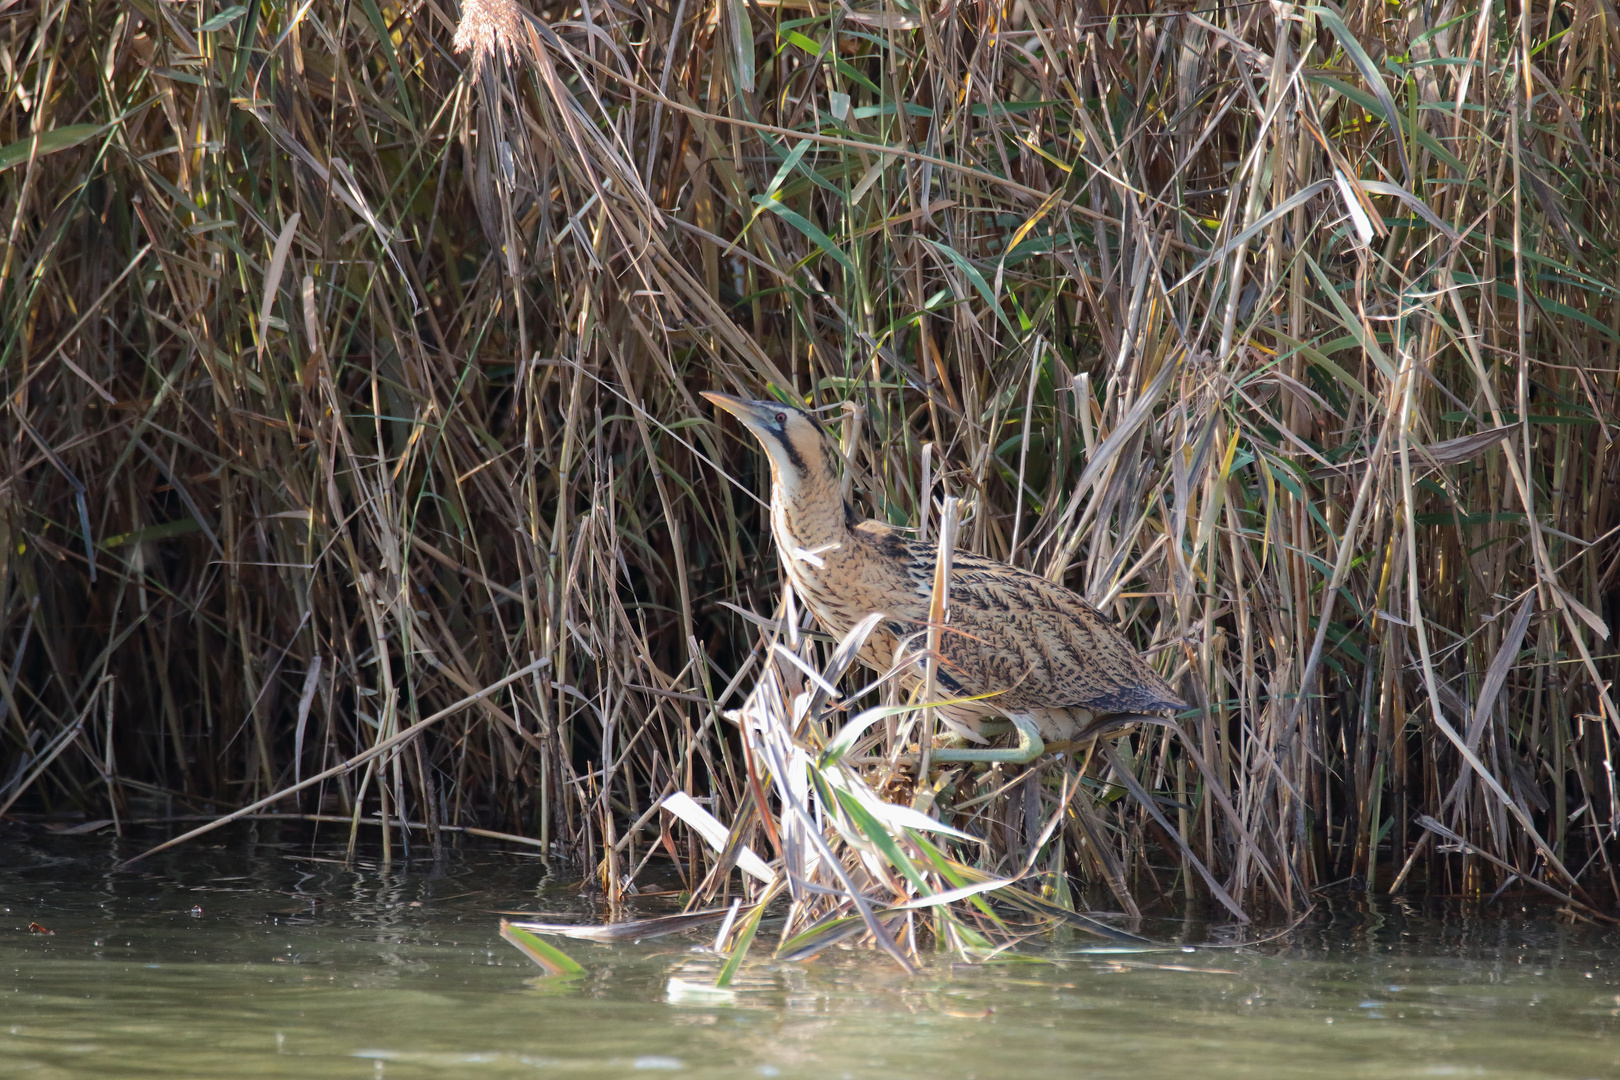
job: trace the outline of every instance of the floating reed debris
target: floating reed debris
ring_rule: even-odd
[[[861,932],[905,955],[914,930],[969,950],[1009,909],[963,893],[945,914],[910,902],[999,880],[1064,914],[1103,902],[1128,915],[1190,902],[1223,918],[1302,908],[1328,885],[1491,895],[1531,880],[1591,910],[1614,904],[1620,526],[1616,23],[1605,5],[1239,5],[1186,11],[1031,0],[920,5],[595,0],[527,9],[487,0],[454,13],[438,5],[24,0],[0,12],[0,428],[0,799],[13,815],[171,816],[247,809],[380,820],[384,853],[458,825],[523,835],[580,864],[614,901],[655,863],[723,902],[741,851],[805,873],[789,936]],[[759,397],[770,388],[834,413],[848,495],[870,516],[935,537],[943,498],[961,500],[959,547],[1057,578],[1098,605],[1193,706],[1175,721],[1024,767],[897,770],[904,714],[885,715],[837,760],[822,760],[853,714],[905,704],[852,667],[821,689],[837,645],[808,634],[778,585],[755,449],[722,437],[696,397],[704,389]],[[822,819],[807,823],[777,785],[823,776]],[[725,825],[721,851],[665,805],[677,793]],[[848,901],[814,892],[843,872]]]

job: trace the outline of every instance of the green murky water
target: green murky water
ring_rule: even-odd
[[[1243,948],[1104,955],[1087,939],[1047,942],[1040,954],[1058,963],[965,968],[942,960],[914,978],[865,953],[841,952],[804,965],[754,963],[735,998],[719,1002],[679,989],[713,975],[700,935],[613,947],[564,942],[590,975],[567,983],[548,979],[496,935],[497,909],[589,913],[573,889],[544,882],[541,862],[498,852],[459,852],[446,861],[343,868],[303,843],[257,843],[244,831],[223,847],[194,847],[118,872],[112,862],[139,849],[132,840],[0,833],[0,1077],[301,1077],[929,1077],[1270,1078],[1319,1077],[1620,1078],[1620,932],[1561,923],[1514,903],[1468,918],[1447,910],[1355,905],[1269,943]],[[1143,928],[1160,941],[1210,930],[1161,920]],[[650,899],[641,914],[663,913]]]

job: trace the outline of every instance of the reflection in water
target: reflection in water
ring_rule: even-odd
[[[1238,948],[1182,948],[1182,942],[1221,942],[1227,928],[1165,920],[1142,927],[1165,948],[1134,951],[1080,937],[1043,939],[1007,963],[971,968],[943,959],[914,978],[859,950],[831,951],[809,964],[770,964],[768,926],[731,994],[711,992],[719,961],[701,949],[713,932],[612,947],[562,942],[589,971],[580,980],[549,980],[497,936],[497,911],[521,909],[548,920],[597,917],[589,901],[533,858],[498,852],[461,852],[446,861],[346,868],[319,849],[244,830],[223,846],[180,850],[120,873],[111,866],[143,845],[98,836],[68,837],[15,829],[0,837],[0,1074],[45,1077],[121,1074],[173,1077],[683,1076],[882,1077],[1395,1077],[1444,1076],[1597,1078],[1620,1076],[1620,932],[1553,920],[1551,911],[1506,902],[1473,915],[1379,898],[1324,906],[1313,922],[1270,942]],[[670,912],[666,898],[645,900],[632,917]]]

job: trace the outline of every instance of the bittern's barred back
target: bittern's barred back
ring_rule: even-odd
[[[1102,614],[1071,590],[1011,565],[961,552],[953,557],[947,626],[941,634],[937,682],[950,697],[993,696],[940,708],[947,724],[973,740],[986,711],[1008,716],[1024,735],[1024,754],[995,751],[935,751],[934,760],[1027,760],[1040,750],[1040,739],[1073,740],[1102,720],[1123,714],[1148,714],[1184,708],[1185,704]],[[885,616],[861,653],[862,661],[882,672],[892,664],[902,641],[927,629],[937,551],[878,521],[860,520],[843,496],[822,429],[806,412],[784,404],[707,393],[703,396],[737,417],[762,443],[772,463],[771,521],[785,573],[824,629],[839,639],[872,611]],[[909,680],[913,686],[922,676],[915,665]]]

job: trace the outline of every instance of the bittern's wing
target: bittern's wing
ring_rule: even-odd
[[[974,694],[1001,691],[991,702],[996,709],[1045,708],[1084,708],[1100,714],[1165,711],[1186,705],[1111,623],[1077,594],[1042,577],[999,562],[968,554],[957,554],[953,561],[949,626],[941,641],[942,671],[959,683],[962,692]]]

